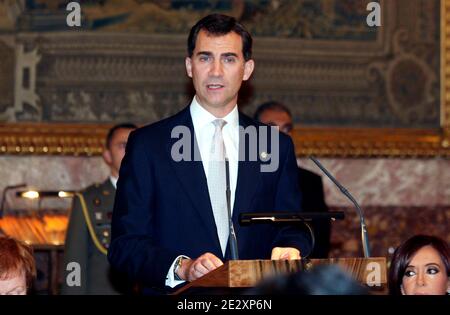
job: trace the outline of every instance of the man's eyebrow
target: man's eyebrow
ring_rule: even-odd
[[[232,52],[229,52],[221,54],[222,57],[228,57],[232,56],[234,57],[238,57],[238,54]],[[199,51],[201,52],[197,52],[196,55],[201,55],[212,56],[213,54],[212,52],[206,51]]]
[[[200,51],[199,53],[198,51],[196,55],[204,55],[211,56],[212,54],[212,52],[204,51]]]
[[[232,52],[227,52],[229,53],[224,53],[220,56],[226,57],[235,56],[233,57],[238,57],[238,56],[237,54]]]

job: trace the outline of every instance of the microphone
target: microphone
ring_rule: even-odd
[[[240,225],[261,224],[265,224],[269,223],[273,224],[292,225],[297,225],[304,224],[309,230],[311,237],[311,248],[314,249],[316,241],[314,233],[312,227],[308,224],[314,220],[330,220],[332,221],[341,220],[345,217],[344,213],[339,211],[340,212],[313,213],[309,213],[301,212],[303,213],[293,212],[272,212],[250,213],[241,213],[239,219]],[[306,256],[302,258],[308,257],[311,253],[311,252]]]
[[[335,221],[344,219],[345,215],[342,211],[337,211],[335,212],[312,213],[304,212],[299,213],[297,212],[271,212],[249,213],[241,213],[239,219],[240,225],[247,225],[261,223],[297,224],[311,222],[314,220],[330,220]]]
[[[227,157],[225,158],[226,178],[226,190],[227,208],[228,212],[229,232],[229,242],[230,246],[231,260],[237,260],[239,259],[238,250],[237,240],[232,220],[231,209],[231,192],[230,188],[229,167],[229,161]]]
[[[370,252],[369,241],[364,217],[363,212],[356,200],[353,197],[347,190],[347,189],[340,184],[328,171],[313,155],[309,157],[325,174],[340,190],[354,205],[356,208],[360,218],[361,235],[364,254],[365,259],[371,257]]]
[[[6,193],[10,190],[25,187],[28,185],[25,183],[23,183],[21,184],[6,186],[3,191],[2,196],[2,200],[0,208],[0,218],[2,218],[3,217],[6,203]]]

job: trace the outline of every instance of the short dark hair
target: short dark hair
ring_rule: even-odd
[[[402,295],[401,291],[401,287],[404,274],[414,255],[422,248],[426,246],[431,246],[438,252],[445,265],[447,276],[450,276],[450,267],[449,263],[450,257],[450,252],[449,245],[443,240],[435,236],[423,235],[417,235],[410,238],[397,248],[394,253],[391,263],[389,274],[389,293],[392,295]]]
[[[260,119],[263,113],[268,110],[273,110],[287,113],[292,119],[292,115],[290,110],[284,105],[280,102],[276,101],[269,101],[264,103],[259,106],[258,107],[255,112],[254,117],[255,120],[260,121]]]
[[[233,17],[221,14],[211,14],[201,19],[191,28],[187,42],[188,56],[192,57],[198,35],[201,30],[205,30],[209,34],[216,36],[222,36],[234,31],[241,37],[243,46],[243,55],[246,62],[252,58],[252,38],[249,32]]]
[[[106,141],[105,146],[106,144],[106,149],[109,149],[111,144],[111,142],[115,132],[120,129],[136,129],[137,127],[135,124],[131,123],[122,123],[114,126],[109,130],[106,137]]]

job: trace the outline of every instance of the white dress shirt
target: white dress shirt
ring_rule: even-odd
[[[111,183],[116,190],[117,188],[117,184],[118,178],[111,175],[109,177]]]
[[[190,110],[196,138],[202,160],[203,167],[207,180],[208,178],[208,169],[211,149],[215,128],[212,122],[218,118],[205,110],[197,101],[195,96],[191,103]],[[229,160],[230,174],[231,206],[231,212],[233,209],[238,172],[239,136],[239,116],[237,106],[237,104],[230,113],[222,119],[227,122],[222,129],[226,153]],[[224,195],[225,193],[225,187],[224,188]]]
[[[196,138],[205,174],[208,181],[208,169],[211,149],[215,128],[213,121],[218,119],[199,104],[195,96],[190,105],[190,112],[192,119]],[[227,122],[222,129],[226,153],[229,161],[230,175],[230,188],[231,194],[230,198],[231,206],[231,212],[233,212],[233,207],[234,203],[238,172],[239,146],[239,116],[237,104],[228,115],[222,118]],[[178,281],[174,279],[174,265],[179,256],[174,261],[167,275],[165,285],[173,288],[185,281]],[[226,192],[224,186],[224,195]]]

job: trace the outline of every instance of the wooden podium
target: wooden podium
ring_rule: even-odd
[[[175,292],[174,295],[186,293],[189,290],[195,288],[248,288],[253,287],[258,284],[261,280],[277,275],[281,275],[310,269],[315,266],[322,265],[337,265],[359,282],[366,285],[370,282],[372,288],[384,288],[387,282],[386,257],[377,257],[375,258],[338,258],[324,259],[300,260],[239,260],[229,261],[220,267],[204,276],[184,286]]]

